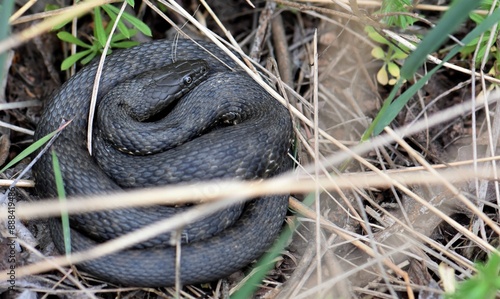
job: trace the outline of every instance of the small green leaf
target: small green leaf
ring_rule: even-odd
[[[363,135],[361,139],[363,141],[367,141],[368,139],[381,133],[384,127],[390,124],[408,101],[426,84],[433,74],[437,72],[442,67],[443,63],[448,61],[458,53],[461,48],[458,46],[454,46],[444,58],[442,63],[439,64],[429,71],[420,79],[412,85],[397,98],[396,95],[399,91],[404,81],[400,78],[396,83],[390,94],[384,101],[382,107],[370,126]],[[500,21],[500,10],[498,7],[493,13],[486,18],[485,21],[477,26],[462,39],[462,44],[467,44],[484,32]]]
[[[388,77],[387,70],[386,72],[385,63],[384,66],[378,71],[377,76],[377,80],[380,84],[385,85],[387,85],[389,80]]]
[[[130,39],[132,35],[131,36],[130,31],[125,24],[121,21],[119,21],[117,25],[118,31],[123,34],[125,38]]]
[[[119,33],[115,33],[112,38],[112,43],[118,42],[124,40],[128,40],[128,39],[125,35],[120,32]],[[131,36],[135,36],[133,35],[137,34],[137,30],[133,29],[128,29],[129,35]]]
[[[101,47],[104,47],[106,43],[107,37],[109,35],[107,35],[104,27],[100,8],[95,6],[94,11],[94,27],[95,35]]]
[[[44,10],[45,12],[50,11],[52,11],[60,8],[60,6],[56,4],[47,4],[46,6],[45,4]]]
[[[88,63],[93,59],[95,58],[95,56],[100,52],[98,51],[93,51],[89,53],[88,56],[87,56],[81,60],[81,63],[84,65]],[[108,53],[110,52],[109,50]]]
[[[374,28],[370,26],[366,26],[365,29],[365,30],[370,38],[374,41],[383,44],[389,44],[389,43],[386,38],[385,38],[376,31],[375,30]]]
[[[117,15],[118,14],[120,10],[113,6],[114,5],[108,4],[104,4],[106,5],[102,5],[101,7],[111,19],[115,20]]]
[[[125,12],[124,12],[122,16],[125,20],[129,22],[142,33],[148,36],[152,36],[152,33],[149,27],[143,22],[134,16],[131,15]],[[106,5],[107,9],[108,8],[117,14],[118,14],[119,10],[117,7],[110,5]]]
[[[61,70],[63,70],[63,71],[68,69],[77,62],[84,57],[90,53],[92,53],[92,50],[90,49],[80,52],[78,52],[68,57],[62,62],[61,66]]]
[[[117,28],[118,30],[114,32],[112,39],[112,41],[115,37],[115,35],[119,34],[122,36],[121,39],[129,39],[135,34],[131,34],[131,32],[129,28],[125,25],[121,19],[120,19],[117,25]],[[108,36],[115,22],[116,22],[117,16],[113,16],[115,17],[111,17],[112,19],[112,21],[108,26],[107,28]]]
[[[484,46],[480,47],[479,51],[477,53],[476,58],[476,62],[479,63],[481,62],[484,57],[485,54],[487,50],[487,48],[485,44]]]
[[[481,38],[479,37],[477,37],[473,39],[472,38],[471,42],[468,43],[467,46],[471,46],[475,47],[475,44],[476,46]]]
[[[129,15],[125,15],[125,13],[123,17],[129,22],[137,29],[142,33],[147,36],[152,36],[152,32],[148,25],[136,18]]]
[[[127,3],[132,7],[136,6],[135,5],[135,1],[133,0],[126,0]]]
[[[109,5],[103,5],[102,7],[103,9],[108,15],[112,21],[106,28],[109,35],[114,24],[117,20],[117,13],[116,13],[111,9],[111,5],[107,4]],[[127,26],[123,23],[121,19],[120,19],[117,25],[118,30],[124,37],[128,39],[132,36],[129,33]]]
[[[400,69],[398,65],[396,63],[392,62],[388,62],[387,67],[387,68],[389,72],[393,77],[398,78],[400,77]]]
[[[87,44],[71,34],[67,32],[63,31],[57,33],[57,37],[61,40],[66,42],[71,43],[84,48],[91,48],[92,46],[88,44]]]
[[[409,8],[413,6],[412,1],[410,0],[383,0],[380,10],[376,13],[384,14],[382,15],[388,14],[382,20],[389,26],[396,26],[401,28],[404,30],[408,26],[413,24],[417,20],[414,18],[403,14],[410,12]],[[395,13],[402,13],[400,14],[393,14]]]
[[[104,11],[108,14],[112,21],[106,28],[109,35],[114,24],[118,19],[117,13],[115,13],[111,8],[110,10],[111,5],[103,5],[102,7]],[[129,30],[125,24],[123,23],[122,19],[120,19],[117,25],[118,30],[125,38],[130,39],[131,35]],[[123,13],[122,16],[123,18]]]
[[[397,48],[396,48],[391,58],[391,60],[404,59],[408,57],[408,54]]]
[[[374,58],[383,60],[386,54],[382,48],[377,46],[372,49],[371,54]]]

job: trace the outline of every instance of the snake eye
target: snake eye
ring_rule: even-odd
[[[192,81],[193,81],[191,76],[185,76],[183,79],[184,84],[188,85],[192,83]]]

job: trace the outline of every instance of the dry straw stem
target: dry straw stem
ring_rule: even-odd
[[[319,145],[319,133],[317,129],[319,128],[319,119],[318,88],[318,53],[317,45],[318,41],[317,36],[317,31],[315,29],[313,43],[313,70],[312,68],[313,76],[313,100],[314,114],[313,118],[314,132],[313,130],[314,138],[314,144]],[[321,228],[320,217],[321,213],[320,190],[320,185],[317,183],[314,191],[315,201],[314,199],[316,216],[315,221],[315,230],[316,244],[321,244]],[[321,246],[316,246],[316,268],[317,284],[322,284],[322,272],[321,263],[322,257],[321,250]],[[320,157],[319,146],[315,146],[314,149],[314,177],[316,182],[319,180],[320,171]]]
[[[330,5],[333,3],[337,4],[345,8],[345,7],[349,8],[349,6],[352,2],[352,0],[295,0],[295,2],[313,3],[320,4]],[[443,12],[448,10],[450,6],[442,5],[419,4],[412,6],[415,9],[427,11],[434,11]],[[355,0],[357,6],[364,7],[368,7],[366,8],[372,7],[379,8],[382,4],[382,0],[376,1],[378,0]],[[484,10],[474,10],[475,13],[483,14],[487,14],[488,12]]]
[[[30,0],[27,2],[17,11],[9,18],[9,23],[11,23],[11,25],[13,21],[17,19],[29,9],[37,0]]]
[[[178,187],[160,188],[143,192],[135,191],[105,198],[74,200],[67,203],[69,213],[86,210],[90,211],[89,207],[96,206],[105,209],[109,208],[111,202],[116,206],[123,207],[132,202],[137,205],[147,203],[159,203],[163,201],[151,202],[153,198],[177,197],[181,198],[186,195],[194,197],[199,197],[208,190],[213,193],[209,198],[215,198],[219,195],[228,196],[243,193],[245,197],[275,192],[280,189],[279,179],[261,182],[268,185],[267,190],[258,184],[252,186],[245,182],[235,182],[219,185],[218,191],[213,189],[214,183],[192,187]],[[142,241],[164,231],[174,229],[208,214],[233,202],[232,198],[214,203],[198,206],[173,218],[155,224],[118,239],[100,245],[86,252],[73,255],[70,260],[61,257],[19,269],[20,275],[25,275],[43,272],[53,268],[54,263],[61,266],[92,258],[99,257]],[[59,212],[59,203],[54,202],[41,202],[27,206],[20,204],[16,212],[20,219],[29,218],[36,216],[56,216]],[[310,179],[309,184],[304,184],[311,190],[315,189],[318,182]],[[322,218],[320,222],[328,228],[334,227]],[[353,180],[349,180],[344,183],[351,188]],[[301,212],[308,215],[307,209],[302,208]],[[289,182],[280,185],[283,187],[290,186]],[[254,194],[251,189],[262,189]],[[318,183],[323,184],[332,181],[326,180]],[[147,198],[141,203],[139,198]],[[343,234],[347,240],[353,239]],[[355,244],[365,249],[365,245]],[[456,170],[448,175],[453,176]],[[337,234],[341,234],[338,230],[334,230]],[[340,184],[336,181],[335,188]],[[193,189],[198,189],[191,195]],[[5,213],[0,213],[0,215],[8,215]],[[296,182],[291,186],[297,186]],[[1,273],[0,279],[4,278]],[[295,201],[294,206],[297,206]]]
[[[50,17],[61,15],[65,15],[68,11],[72,11],[74,8],[74,6],[67,6],[69,7],[65,7],[57,9],[33,14],[21,17],[11,17],[9,21],[11,25],[16,25],[28,22],[30,22],[42,19],[46,19]],[[120,0],[108,0],[110,1],[106,1],[106,3],[113,3],[120,2]],[[17,12],[13,15],[22,15],[23,12],[19,13]],[[29,2],[24,5],[26,6],[30,3]],[[88,11],[91,9],[87,10]]]
[[[87,149],[90,155],[92,155],[92,145],[93,127],[95,111],[97,103],[97,98],[101,76],[104,65],[105,59],[113,37],[115,31],[123,13],[128,4],[126,1],[123,1],[119,12],[116,17],[116,23],[115,21],[107,39],[101,55],[95,77],[90,101],[89,106],[89,110],[87,122],[88,123],[87,136]]]
[[[30,188],[34,187],[34,182],[31,180],[20,180],[16,182],[16,187],[25,188]],[[8,187],[12,185],[13,184],[15,180],[4,179],[0,179],[0,186]]]
[[[364,173],[344,175],[333,177],[322,176],[317,179],[311,178],[300,178],[293,174],[257,182],[214,181],[182,186],[177,185],[123,192],[111,195],[91,197],[75,197],[68,201],[65,206],[69,214],[84,213],[95,211],[162,204],[206,203],[230,197],[245,198],[251,198],[273,194],[285,194],[289,192],[300,194],[314,192],[318,184],[324,190],[350,190],[354,187],[359,189],[380,188],[385,188],[395,184],[410,185],[420,184],[441,185],[434,176],[430,176],[428,171],[423,171],[418,168],[414,171],[407,170],[400,172],[392,171],[376,173]],[[20,202],[17,204],[16,215],[19,219],[29,219],[53,217],[60,214],[60,204],[58,200],[44,200],[31,203]],[[489,180],[493,174],[489,167],[479,167],[477,172],[470,167],[466,168],[456,168],[442,169],[436,172],[446,180],[457,183],[464,182],[476,177]],[[6,207],[0,207],[0,220],[6,220],[8,216]]]
[[[403,137],[412,135],[418,133],[466,114],[473,110],[484,108],[484,105],[489,105],[494,103],[500,99],[500,91],[496,90],[485,95],[483,94],[475,99],[475,101],[469,100],[462,103],[440,111],[420,120],[401,127],[394,130],[397,135]],[[357,161],[369,163],[359,156],[377,148],[382,148],[393,143],[394,139],[386,134],[383,134],[373,138],[368,142],[358,144],[352,147],[348,148],[334,138],[327,134],[322,134],[325,139],[333,145],[342,150],[326,157],[321,163],[327,167],[340,164],[349,159],[354,158],[361,159]],[[314,166],[304,166],[309,173],[314,170]],[[319,129],[320,134],[323,131]]]
[[[34,132],[31,130],[21,127],[2,121],[0,121],[0,126],[8,129],[22,133],[28,135],[34,135]]]
[[[26,108],[29,107],[42,106],[41,101],[37,100],[28,100],[26,101],[13,102],[5,103],[0,103],[0,110],[20,109]]]

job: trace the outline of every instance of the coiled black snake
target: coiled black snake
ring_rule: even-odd
[[[129,104],[106,104],[106,98],[118,93],[120,97],[129,97],[131,104],[137,100],[141,109],[165,95],[180,99],[153,115],[139,116],[124,123],[134,123],[147,128],[145,132],[122,128],[118,121],[94,125],[95,138],[94,156],[90,156],[86,148],[86,137],[88,106],[97,66],[97,61],[82,69],[50,97],[36,131],[35,140],[57,129],[63,119],[73,120],[53,144],[59,160],[67,196],[111,193],[121,189],[226,178],[249,180],[272,176],[291,168],[287,154],[292,137],[291,121],[288,111],[270,96],[217,47],[205,42],[200,43],[210,54],[189,40],[170,41],[158,40],[114,53],[106,59],[100,85],[98,100],[98,114],[104,117],[111,112],[116,117],[118,110]],[[180,275],[181,282],[185,284],[207,282],[226,276],[243,267],[256,258],[271,245],[282,225],[287,208],[287,196],[269,196],[215,214],[186,228],[183,233]],[[165,247],[171,236],[166,234],[130,249],[79,264],[84,270],[104,280],[130,286],[169,286],[175,283],[175,248]],[[169,216],[184,208],[158,206],[153,208],[123,209],[71,216],[72,251],[77,252]],[[50,154],[45,154],[33,169],[38,193],[43,197],[57,197]],[[51,219],[50,227],[55,244],[60,251],[64,250],[60,219]],[[112,130],[131,133],[129,140],[115,148],[106,141],[115,135]],[[149,144],[159,140],[169,150],[156,150]],[[185,90],[178,89],[174,83],[178,80],[191,86]],[[142,147],[145,143],[149,147],[131,155],[136,142]],[[185,72],[181,76],[174,72],[164,77],[177,67]],[[143,92],[148,95],[145,101],[139,101],[137,96]]]

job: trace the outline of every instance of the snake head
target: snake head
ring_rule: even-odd
[[[146,121],[153,118],[165,110],[171,104],[193,89],[206,78],[209,72],[209,67],[207,62],[203,60],[180,60],[163,67],[145,72],[135,77],[122,85],[121,97],[119,97],[123,102],[121,106],[125,108],[130,117],[139,121]],[[127,88],[129,86],[134,88]]]

